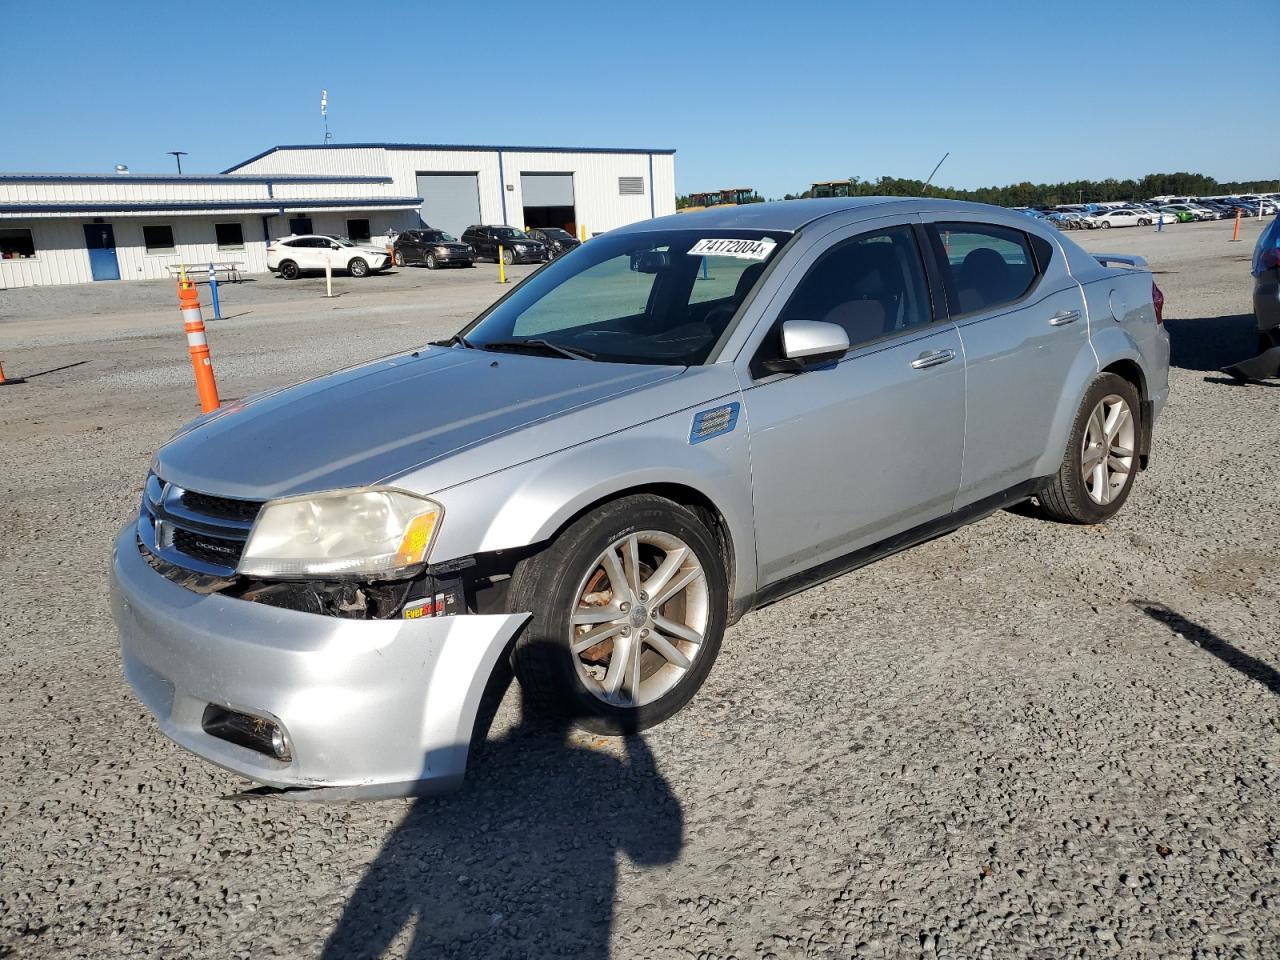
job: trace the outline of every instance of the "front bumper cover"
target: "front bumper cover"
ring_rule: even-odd
[[[120,638],[125,677],[169,738],[201,757],[259,783],[278,788],[322,788],[326,795],[373,798],[437,792],[454,788],[462,781],[477,711],[486,683],[504,650],[528,618],[528,614],[447,616],[412,620],[350,620],[294,611],[215,594],[199,595],[173,583],[150,567],[138,549],[134,522],[118,536],[112,558],[112,607]],[[201,722],[210,703],[270,719],[286,729],[292,757],[285,762],[206,733]]]

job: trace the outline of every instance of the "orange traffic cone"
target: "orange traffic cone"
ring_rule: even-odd
[[[184,321],[189,351],[191,358],[202,412],[207,413],[217,409],[220,403],[200,308],[199,299],[194,283],[184,280],[178,283],[180,310]]]
[[[14,378],[6,379],[3,368],[3,363],[0,361],[0,386],[21,384],[26,382],[24,378]]]

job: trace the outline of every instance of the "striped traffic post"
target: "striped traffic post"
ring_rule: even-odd
[[[180,310],[184,324],[199,397],[203,413],[208,413],[218,408],[220,404],[202,317],[197,290],[192,282],[184,279],[178,283]]]
[[[221,320],[220,304],[218,292],[218,284],[215,264],[209,263],[209,281],[211,297],[211,304],[213,312],[213,320]]]

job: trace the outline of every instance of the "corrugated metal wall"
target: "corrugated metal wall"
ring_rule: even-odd
[[[340,175],[390,176],[393,180],[391,191],[394,196],[416,196],[416,176],[423,172],[475,172],[478,177],[482,218],[485,223],[523,226],[523,201],[519,176],[526,172],[556,172],[573,174],[577,218],[593,234],[642,220],[675,213],[674,155],[639,153],[508,152],[474,151],[331,147],[276,151],[237,169],[237,173],[261,174],[271,172]],[[640,177],[645,185],[643,195],[621,195],[618,182],[619,177]]]

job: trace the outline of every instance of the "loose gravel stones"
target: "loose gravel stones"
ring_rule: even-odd
[[[0,395],[0,957],[409,957],[968,958],[1265,958],[1280,954],[1280,508],[1280,390],[1228,383],[1215,369],[1251,351],[1247,243],[1229,244],[1230,223],[1082,235],[1083,244],[1147,254],[1165,293],[1174,348],[1173,397],[1156,433],[1155,460],[1118,518],[1102,528],[1067,527],[1009,511],[755,613],[730,631],[708,684],[685,712],[639,739],[604,740],[525,720],[512,690],[461,794],[432,800],[320,806],[238,794],[249,785],[166,742],[123,682],[106,597],[106,561],[114,531],[134,513],[151,452],[196,406],[170,286],[128,283],[112,288],[4,292],[0,305],[0,357],[17,376],[88,359]],[[368,279],[335,303],[300,285],[280,294],[267,279],[223,292],[229,319],[209,329],[222,394],[231,398],[444,335],[495,294],[484,269]]]

